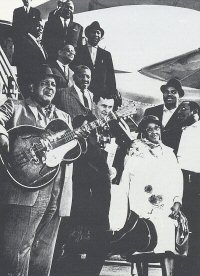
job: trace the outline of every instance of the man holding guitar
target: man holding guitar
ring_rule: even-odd
[[[1,276],[7,275],[40,276],[49,276],[55,244],[60,221],[60,216],[69,216],[71,207],[72,197],[72,164],[62,164],[57,170],[55,175],[52,179],[48,181],[48,185],[39,190],[29,189],[23,188],[16,184],[8,175],[3,165],[0,168],[0,177],[1,181],[0,190],[0,271]],[[35,74],[31,87],[32,91],[31,98],[20,101],[9,99],[0,107],[0,148],[2,156],[6,157],[10,147],[12,150],[13,145],[9,140],[8,129],[23,125],[28,127],[33,126],[43,130],[53,119],[61,119],[71,129],[71,120],[68,114],[58,109],[51,103],[56,93],[56,86],[57,76],[53,74],[51,70],[48,66],[44,65],[39,72]],[[27,178],[31,178],[31,174],[36,170],[38,163],[43,162],[39,175],[40,177],[48,167],[45,162],[45,157],[39,154],[39,145],[41,150],[42,140],[41,138],[41,145],[34,144],[28,153],[21,149],[19,153],[13,156],[14,160],[8,160],[7,165],[9,169],[9,162],[19,161],[13,169],[17,171],[20,166],[22,170],[27,166]],[[22,136],[19,145],[28,143],[29,139],[37,139],[27,131],[26,135]],[[51,137],[56,126],[47,131]],[[21,128],[16,128],[19,133]]]

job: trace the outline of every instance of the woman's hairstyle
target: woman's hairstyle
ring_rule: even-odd
[[[158,117],[151,115],[147,115],[149,116],[144,116],[142,120],[140,122],[138,126],[139,137],[141,138],[142,136],[146,138],[147,138],[147,134],[146,129],[149,123],[153,123],[157,124],[162,130],[162,123],[159,119]]]

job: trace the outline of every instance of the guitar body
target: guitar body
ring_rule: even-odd
[[[24,125],[13,128],[8,131],[9,137],[9,152],[1,153],[1,159],[8,173],[15,183],[16,183],[22,187],[32,190],[40,189],[50,183],[58,173],[60,164],[62,161],[70,163],[79,157],[81,153],[86,151],[87,145],[85,139],[84,140],[85,133],[90,133],[92,130],[105,123],[105,120],[98,119],[87,124],[82,125],[81,127],[73,131],[68,126],[65,122],[59,119],[55,119],[49,123],[45,129],[43,129],[33,126]],[[110,119],[115,118],[113,114]],[[75,139],[78,135],[79,140]]]
[[[77,158],[80,154],[80,145],[78,144],[76,138],[66,143],[65,135],[66,133],[70,135],[71,131],[66,123],[59,119],[57,119],[49,123],[45,130],[32,126],[20,126],[9,130],[9,153],[1,154],[1,158],[5,166],[8,173],[14,181],[22,187],[34,190],[44,187],[52,181],[58,173],[60,164],[64,157],[69,162]]]

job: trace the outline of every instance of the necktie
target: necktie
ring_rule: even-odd
[[[65,35],[67,35],[67,31],[68,27],[67,22],[68,21],[64,20],[64,31]]]
[[[87,108],[89,108],[89,105],[87,97],[85,95],[85,91],[87,90],[81,90],[83,96],[84,106]]]
[[[65,77],[68,79],[68,70],[67,70],[65,65],[63,65],[63,69]]]

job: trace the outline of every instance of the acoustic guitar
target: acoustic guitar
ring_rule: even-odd
[[[49,123],[45,129],[43,129],[33,126],[25,125],[14,127],[8,131],[9,139],[9,152],[1,153],[1,159],[9,175],[15,183],[24,188],[31,190],[37,190],[49,184],[56,176],[59,170],[60,164],[62,161],[71,162],[79,157],[82,151],[82,147],[77,137],[84,137],[84,133],[89,133],[94,129],[106,123],[107,121],[100,119],[94,121],[83,125],[79,128],[72,131],[65,122],[59,119],[55,119]],[[115,119],[115,115],[113,113],[109,116],[109,120]]]

